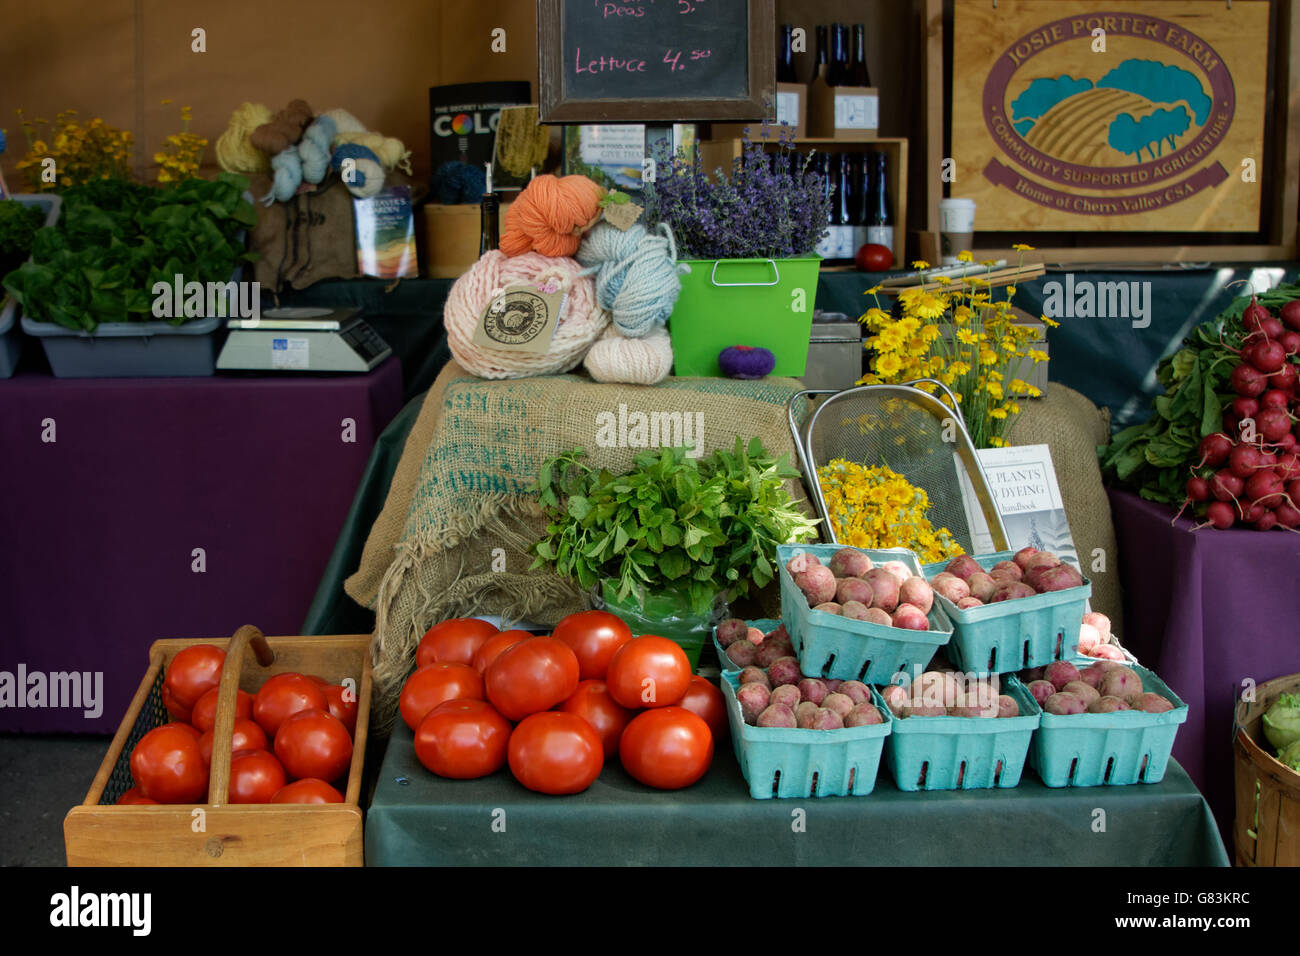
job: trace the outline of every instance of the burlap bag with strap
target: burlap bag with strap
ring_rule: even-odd
[[[621,474],[644,448],[597,444],[602,413],[635,421],[635,414],[677,416],[703,428],[695,442],[706,453],[733,446],[737,435],[760,438],[768,452],[797,462],[785,405],[801,384],[791,378],[744,382],[722,379],[670,379],[652,387],[601,385],[573,374],[497,382],[477,379],[451,362],[432,386],[407,442],[384,509],[366,541],[361,567],[344,585],[350,596],[377,612],[374,651],[376,695],[375,717],[381,728],[391,722],[400,685],[409,670],[419,638],[438,619],[489,613],[549,626],[590,604],[577,586],[545,570],[529,573],[528,548],[542,536],[546,524],[530,488],[544,460],[575,447],[584,447],[592,464]]]

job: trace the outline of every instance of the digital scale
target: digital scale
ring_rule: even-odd
[[[360,316],[360,308],[287,307],[267,311],[256,319],[232,319],[228,321],[229,335],[215,366],[223,370],[329,372],[367,372],[392,354],[392,349]]]

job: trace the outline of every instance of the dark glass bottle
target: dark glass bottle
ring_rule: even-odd
[[[816,28],[816,55],[813,61],[813,68],[809,80],[810,84],[820,77],[825,77],[828,66],[828,40],[827,27],[819,24]]]
[[[868,205],[866,221],[867,231],[867,242],[883,245],[893,250],[894,241],[894,226],[888,191],[888,176],[887,157],[884,152],[877,151],[870,154],[869,165],[870,171],[868,193]]]
[[[835,200],[839,211],[839,222],[848,225],[856,225],[861,223],[861,205],[860,196],[861,180],[859,154],[850,152],[840,152],[836,157],[838,169],[836,177],[838,192]]]
[[[852,29],[852,54],[849,71],[849,79],[846,85],[858,87],[871,87],[869,72],[866,61],[865,48],[865,28],[863,24],[855,24]]]
[[[827,85],[832,86],[846,85],[849,71],[848,36],[845,26],[839,23],[834,23],[831,27],[830,37],[831,49],[827,72]]]
[[[792,43],[792,25],[784,23],[781,27],[781,42],[777,58],[776,81],[783,83],[798,83],[797,76],[795,70]]]
[[[489,251],[498,248],[499,242],[499,208],[500,198],[499,194],[492,192],[485,192],[481,200],[481,224],[480,257]]]

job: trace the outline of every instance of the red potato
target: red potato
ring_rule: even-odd
[[[823,682],[827,685],[828,691],[832,693],[837,692],[845,681],[841,679],[822,678]]]
[[[1055,661],[1045,667],[1044,678],[1053,684],[1058,691],[1062,690],[1068,682],[1080,680],[1079,670],[1071,663],[1067,661]]]
[[[840,613],[843,617],[853,620],[868,620],[868,613],[871,609],[866,605],[856,601],[848,601],[841,605]]]
[[[1103,644],[1093,648],[1089,656],[1115,662],[1125,662],[1127,659],[1121,650],[1113,644]]]
[[[797,684],[797,689],[803,701],[809,701],[819,706],[824,702],[830,691],[822,680],[814,678],[804,678]]]
[[[997,590],[998,584],[991,575],[983,571],[978,571],[970,575],[966,582],[969,589],[970,596],[977,598],[982,602],[989,602]]]
[[[1058,566],[1061,562],[1055,555],[1047,552],[1037,552],[1026,559],[1022,567],[1026,577],[1034,568],[1041,567],[1046,568]]]
[[[748,630],[748,624],[743,620],[734,618],[725,620],[718,625],[716,632],[717,642],[725,649],[737,641],[746,637]]]
[[[914,605],[904,603],[899,605],[892,615],[892,627],[921,631],[930,630],[927,615]]]
[[[983,605],[986,603],[973,596],[967,596],[957,602],[957,607],[962,610],[985,606]]]
[[[934,592],[931,586],[923,577],[911,577],[903,582],[900,588],[899,597],[900,604],[909,604],[915,606],[924,614],[928,614],[933,606]]]
[[[868,609],[863,619],[868,622],[886,626],[892,626],[892,620],[890,614],[879,608],[873,607]]]
[[[739,682],[742,686],[751,683],[759,683],[766,687],[770,687],[769,681],[766,672],[759,666],[750,665],[743,668],[739,676]]]
[[[1081,714],[1087,712],[1087,706],[1081,698],[1071,693],[1058,692],[1047,699],[1043,706],[1044,712],[1054,715],[1070,715]]]
[[[850,712],[856,705],[855,701],[846,694],[838,693],[835,693],[826,695],[821,705],[823,709],[831,710],[842,718]]]
[[[1001,587],[996,591],[989,603],[998,603],[1003,601],[1020,599],[1035,596],[1036,593],[1032,587],[1022,582],[1014,582]]]
[[[1029,683],[1027,688],[1036,701],[1040,706],[1044,705],[1047,699],[1057,692],[1056,688],[1050,681],[1039,679]]]
[[[1074,694],[1084,700],[1086,704],[1090,704],[1101,696],[1097,689],[1090,684],[1083,680],[1074,680],[1066,684],[1061,691]]]
[[[848,728],[881,724],[884,723],[884,717],[874,704],[864,702],[858,704],[844,717],[843,722],[844,727]]]
[[[965,581],[969,580],[970,576],[974,573],[983,571],[983,569],[974,558],[969,555],[960,555],[949,562],[945,570]]]
[[[870,702],[871,698],[870,691],[866,684],[856,680],[847,680],[840,683],[838,687],[831,689],[835,692],[842,694],[851,698],[855,704]]]
[[[1088,707],[1088,713],[1109,713],[1131,709],[1127,702],[1117,697],[1111,696],[1101,696],[1097,700],[1092,702]]]
[[[753,682],[742,685],[738,690],[736,696],[741,708],[743,718],[746,724],[754,725],[760,714],[770,705],[770,693],[766,685]]]
[[[786,707],[779,705],[768,706],[758,717],[755,726],[766,727],[787,728],[792,729],[798,726],[793,711]]]
[[[813,723],[815,716],[821,709],[818,705],[810,701],[802,701],[795,709],[795,714],[797,726],[801,729],[813,729]]]
[[[1078,571],[1067,565],[1063,564],[1044,570],[1038,577],[1037,590],[1041,593],[1059,591],[1082,586],[1083,580]]]
[[[1087,623],[1083,623],[1080,627],[1080,631],[1078,641],[1078,648],[1081,653],[1085,654],[1094,647],[1102,643],[1103,639],[1097,628]]]
[[[1106,668],[1099,663],[1084,668],[1080,673],[1079,680],[1087,684],[1095,689],[1099,686],[1102,678],[1106,672]]]
[[[870,606],[872,599],[872,587],[867,581],[854,577],[840,579],[834,599],[842,605],[851,601]]]
[[[812,730],[832,730],[843,729],[844,723],[843,717],[847,714],[842,714],[837,711],[826,708],[820,708],[813,717]]]
[[[820,565],[819,559],[813,554],[809,552],[803,552],[792,557],[786,564],[786,569],[793,577],[808,570],[809,568]]]
[[[1127,698],[1134,695],[1140,695],[1143,691],[1142,681],[1140,676],[1134,671],[1126,667],[1120,667],[1107,672],[1103,677],[1097,689],[1101,696],[1112,696],[1120,698]]]
[[[794,576],[794,582],[807,599],[810,607],[827,602],[832,601],[836,593],[836,578],[829,568],[820,565],[816,565]]]
[[[747,628],[746,639],[756,646],[761,646],[767,636],[758,628],[752,626]]]
[[[784,657],[794,656],[793,645],[786,642],[775,641],[770,638],[759,647],[753,663],[760,668],[766,668],[776,661]]]
[[[803,698],[800,689],[796,684],[783,684],[773,688],[769,697],[770,705],[779,705],[787,707],[792,711],[796,708]]]
[[[1023,572],[1025,569],[1027,561],[1033,556],[1039,553],[1038,549],[1031,547],[1025,547],[1016,552],[1013,558],[1013,562],[1019,566]]]
[[[959,683],[953,674],[936,670],[926,672],[920,675],[910,688],[912,703],[920,706],[945,708],[956,705],[961,689]]]
[[[725,652],[728,659],[734,664],[742,668],[756,663],[756,659],[759,649],[747,640],[735,641]]]
[[[1161,713],[1173,710],[1174,706],[1170,700],[1154,692],[1145,692],[1138,697],[1138,702],[1134,709],[1149,713]]]
[[[996,563],[990,570],[990,574],[1000,572],[1012,576],[1014,580],[1020,580],[1023,576],[1023,569],[1015,561],[1005,560]]]
[[[883,570],[887,571],[897,579],[900,585],[913,576],[911,569],[906,563],[898,560],[895,560],[886,562],[881,566]]]
[[[959,603],[962,599],[971,595],[970,588],[966,581],[948,572],[941,572],[930,582],[933,591],[954,603]]]
[[[880,689],[881,695],[890,711],[896,716],[902,716],[908,701],[908,690],[896,684],[890,684]]]
[[[797,658],[791,656],[779,659],[769,666],[767,674],[773,688],[784,685],[796,685],[804,676],[801,672]]]
[[[898,605],[901,582],[887,570],[882,567],[873,569],[866,574],[865,579],[872,589],[873,595],[871,606],[892,613]]]
[[[873,567],[872,559],[861,551],[851,548],[843,548],[835,553],[830,560],[829,566],[835,576],[843,578],[859,578]]]
[[[839,616],[842,612],[842,606],[834,601],[829,601],[815,605],[812,610],[820,611]]]

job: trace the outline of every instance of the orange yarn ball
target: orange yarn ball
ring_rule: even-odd
[[[561,177],[545,174],[534,178],[508,209],[505,219],[505,230],[498,246],[507,256],[517,256],[533,251],[549,257],[572,257],[578,249],[584,232],[592,225],[599,213],[604,190],[589,178],[579,175]]]

